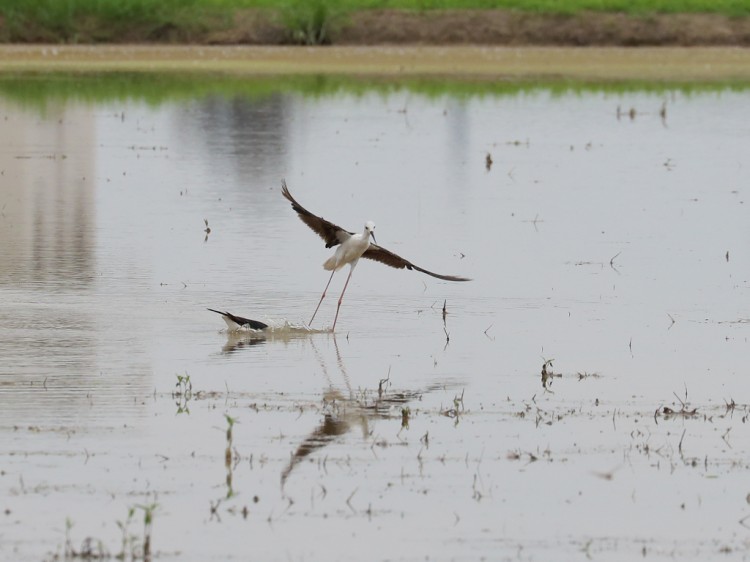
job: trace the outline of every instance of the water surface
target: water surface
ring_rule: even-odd
[[[727,90],[520,90],[506,94],[456,95],[394,89],[308,95],[292,89],[251,96],[219,94],[157,101],[120,94],[97,100],[64,97],[28,104],[9,94],[0,103],[4,131],[0,147],[0,401],[1,557],[16,560],[51,559],[69,546],[80,555],[88,536],[113,556],[119,553],[129,507],[155,505],[152,546],[156,558],[194,560],[550,559],[714,558],[721,554],[747,556],[747,385],[749,257],[747,93]],[[212,306],[278,325],[307,323],[329,275],[320,266],[330,253],[279,194],[282,177],[301,204],[352,231],[373,219],[379,243],[428,270],[472,277],[472,283],[452,283],[362,260],[352,277],[335,334],[328,333],[347,271],[336,274],[310,334],[291,330],[228,337]],[[131,550],[143,540],[143,509],[137,507],[129,528]],[[190,377],[192,394],[177,386],[177,375]],[[543,380],[540,369],[549,359],[554,376]],[[227,464],[227,416],[234,420]]]

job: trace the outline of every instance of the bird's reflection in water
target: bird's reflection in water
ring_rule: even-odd
[[[351,387],[350,380],[341,356],[334,333],[333,338],[338,367],[346,387],[348,396],[335,388],[327,369],[326,363],[311,340],[312,345],[322,369],[324,376],[328,379],[329,389],[323,394],[323,417],[319,424],[311,431],[293,453],[289,463],[281,475],[281,484],[283,488],[294,467],[310,455],[357,427],[361,429],[363,439],[370,435],[368,423],[370,420],[391,418],[391,411],[394,406],[402,406],[422,396],[423,391],[388,393],[389,379],[381,380],[377,391],[360,391],[355,395]],[[425,393],[434,389],[429,387]]]
[[[329,411],[324,412],[322,421],[311,431],[294,452],[287,467],[282,471],[281,478],[282,489],[294,467],[311,454],[329,444],[338,437],[346,434],[355,426],[361,426],[364,437],[368,433],[366,416],[362,413],[349,408],[346,400],[339,400],[342,396],[336,397],[331,394],[339,394],[334,391],[324,398],[324,402],[329,401],[326,407]]]
[[[432,385],[423,390],[393,392],[389,390],[390,378],[380,380],[377,389],[354,392],[334,333],[328,332],[332,338],[336,355],[336,364],[344,385],[344,389],[338,390],[328,371],[328,364],[315,345],[315,335],[324,332],[305,329],[248,331],[226,331],[227,340],[222,349],[222,353],[229,354],[251,347],[265,344],[276,341],[288,342],[294,339],[308,338],[322,371],[328,383],[328,389],[323,393],[322,406],[322,419],[318,424],[299,445],[292,455],[289,463],[281,474],[282,488],[295,466],[312,454],[355,428],[360,428],[363,438],[367,438],[370,434],[368,422],[372,420],[402,417],[402,412],[393,415],[393,408],[405,406],[412,401],[420,399],[423,394],[441,388],[441,385]]]
[[[295,340],[307,338],[314,334],[326,332],[297,327],[285,326],[281,328],[274,328],[267,330],[228,330],[224,332],[227,338],[225,343],[222,347],[222,353],[226,354],[230,354],[245,348],[259,345],[271,341],[279,341],[285,343]]]
[[[267,339],[265,335],[260,332],[256,333],[233,331],[227,331],[227,341],[222,347],[222,352],[226,354],[230,354],[247,347],[259,345],[265,343]]]

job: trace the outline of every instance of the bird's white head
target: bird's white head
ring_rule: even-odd
[[[374,233],[375,225],[376,224],[372,221],[367,221],[365,224],[365,234],[371,236],[374,242],[377,244]]]

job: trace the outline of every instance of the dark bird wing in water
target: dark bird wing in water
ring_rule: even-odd
[[[215,309],[207,308],[207,310],[220,314],[226,323],[229,329],[235,330],[239,328],[246,327],[257,330],[268,328],[268,325],[259,321],[254,320],[234,315],[228,312],[223,312]]]
[[[282,193],[286,199],[290,201],[293,209],[297,212],[301,220],[306,224],[324,240],[326,244],[327,249],[342,243],[354,234],[310,212],[299,204],[290,193],[286,185],[285,180],[282,180]]]
[[[327,248],[340,244],[354,234],[312,213],[300,205],[289,192],[285,180],[282,180],[282,193],[286,199],[290,201],[293,209],[297,212],[301,220],[306,224],[324,240]],[[437,274],[422,268],[386,249],[372,243],[362,257],[376,261],[397,269],[416,270],[439,279],[450,281],[470,281],[471,279],[465,277]]]

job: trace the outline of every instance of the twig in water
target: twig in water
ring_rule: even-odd
[[[721,437],[725,442],[729,448],[733,448],[729,442],[727,438],[732,428],[730,427],[728,427],[726,431]]]
[[[347,499],[346,503],[353,513],[356,513],[356,511],[351,504],[351,500],[358,490],[358,488],[355,488],[354,490]]]
[[[736,407],[736,404],[733,398],[729,400],[731,401],[729,402],[725,400],[726,412],[727,413],[733,413]]]
[[[488,333],[490,329],[495,325],[493,324],[491,324],[484,332],[484,334],[487,338],[492,340],[493,342],[494,340],[494,338],[490,336],[489,335]]]
[[[619,252],[616,254],[610,259],[609,264],[612,269],[616,272],[619,273],[619,270],[615,267],[614,262],[614,260],[622,253],[620,252]]]
[[[682,456],[682,445],[683,441],[686,431],[686,429],[684,429],[680,440],[678,446],[678,450]]]
[[[378,387],[378,399],[382,399],[385,389],[384,384],[385,386],[388,382],[389,384],[391,367],[389,365],[389,368],[387,376],[385,379],[380,379]]]

